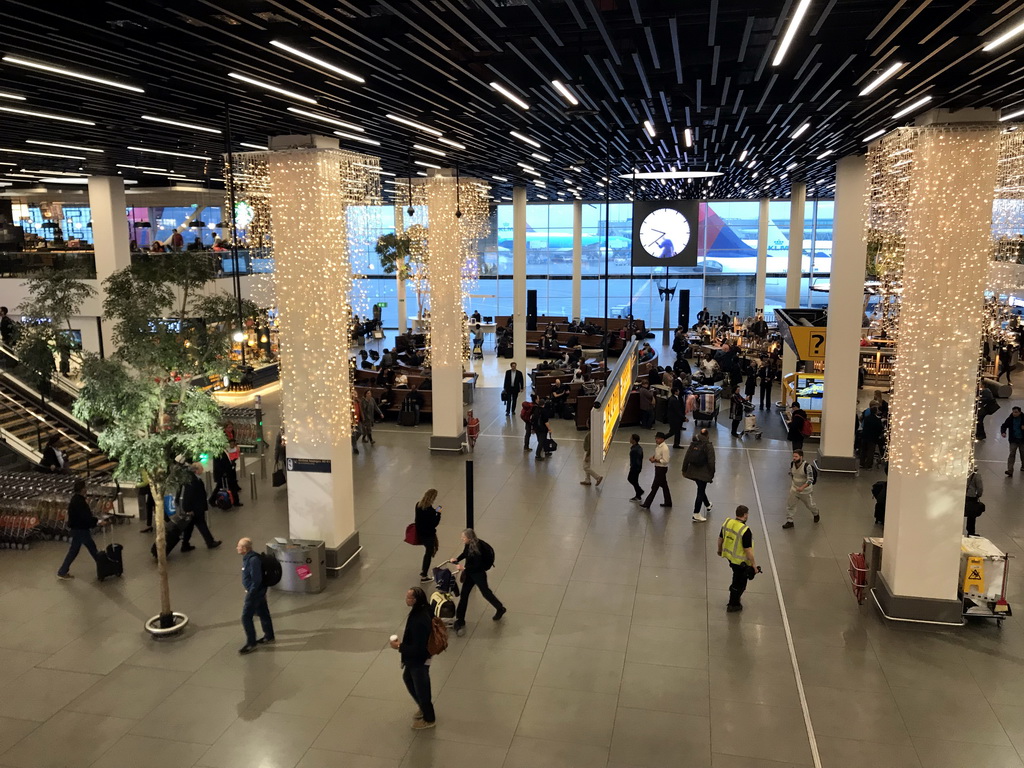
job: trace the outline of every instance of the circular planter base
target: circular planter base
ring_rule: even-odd
[[[161,615],[156,615],[145,622],[145,629],[155,638],[161,638],[174,635],[182,631],[188,623],[189,619],[184,613],[172,612],[172,624],[167,627],[161,627]]]

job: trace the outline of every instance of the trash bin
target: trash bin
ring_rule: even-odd
[[[321,540],[310,540],[277,538],[267,544],[267,552],[277,558],[282,568],[282,577],[276,588],[285,591],[304,593],[320,593],[326,586],[326,551],[325,542]]]

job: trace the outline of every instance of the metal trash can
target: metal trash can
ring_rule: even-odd
[[[321,540],[310,540],[278,538],[267,543],[267,553],[275,556],[282,566],[282,577],[276,589],[300,593],[320,593],[326,586],[326,551],[325,542]]]

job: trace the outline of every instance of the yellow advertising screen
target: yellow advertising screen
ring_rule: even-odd
[[[602,459],[606,458],[608,453],[626,403],[636,379],[637,367],[637,357],[635,348],[624,353],[619,365],[613,373],[613,379],[609,382],[602,409]]]

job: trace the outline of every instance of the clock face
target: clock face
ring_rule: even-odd
[[[689,241],[691,233],[687,219],[680,211],[669,208],[660,208],[649,213],[643,220],[639,229],[640,244],[652,257],[660,259],[671,259],[683,250]]]

